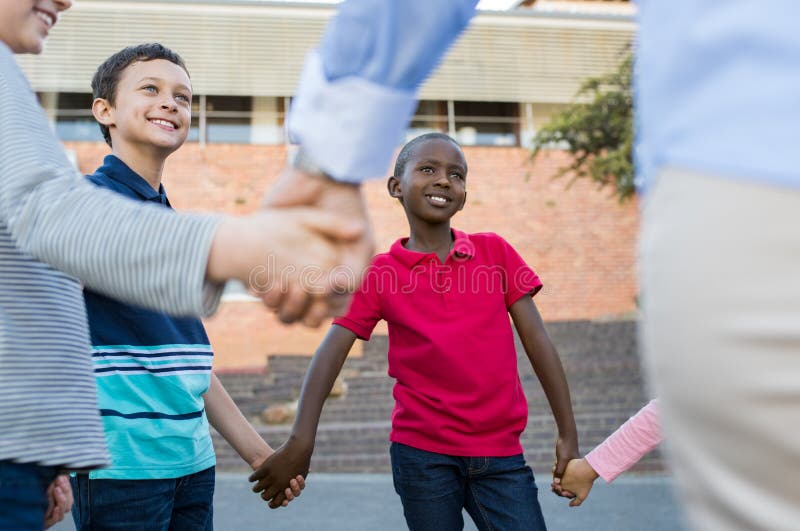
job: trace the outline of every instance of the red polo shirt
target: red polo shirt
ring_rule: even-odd
[[[455,246],[443,264],[434,253],[427,254],[408,250],[403,246],[408,238],[396,241],[389,252],[375,256],[346,316],[333,322],[350,330],[362,339],[368,340],[379,319],[387,320],[389,335],[388,374],[395,379],[391,440],[427,451],[460,456],[507,456],[522,453],[519,437],[527,422],[527,403],[518,374],[516,350],[508,310],[520,297],[538,292],[542,285],[537,275],[505,240],[493,233],[466,234],[454,229]]]

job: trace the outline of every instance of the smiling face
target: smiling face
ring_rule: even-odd
[[[114,152],[150,152],[154,147],[162,157],[170,154],[184,143],[189,133],[191,118],[191,84],[188,74],[181,66],[164,59],[135,62],[126,67],[119,79],[113,103],[101,98],[95,100],[93,110],[96,120],[108,127]]]
[[[72,6],[72,0],[0,0],[0,39],[15,53],[26,53],[39,54],[43,49],[44,43],[52,28],[56,23],[61,12]]]
[[[454,142],[446,138],[429,138],[414,146],[405,164],[402,176],[389,178],[389,191],[391,196],[399,199],[405,208],[409,221],[419,220],[429,224],[436,224],[449,221],[452,216],[463,208],[466,198],[466,185],[467,165],[462,151]]]

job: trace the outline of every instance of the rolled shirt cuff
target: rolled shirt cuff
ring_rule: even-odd
[[[626,469],[619,467],[615,468],[604,461],[603,461],[602,457],[598,457],[594,450],[583,456],[591,468],[607,483],[611,483]]]
[[[337,180],[354,183],[385,175],[395,149],[402,140],[408,123],[416,106],[416,94],[412,91],[399,90],[387,87],[353,76],[328,81],[325,75],[320,55],[316,50],[308,53],[295,99],[289,114],[288,127],[290,138],[301,145],[320,168]]]

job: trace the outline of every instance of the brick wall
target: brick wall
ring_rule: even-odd
[[[546,152],[533,164],[523,148],[469,147],[464,149],[469,167],[467,206],[454,220],[453,226],[468,232],[495,231],[507,239],[542,277],[546,287],[535,299],[545,320],[606,319],[635,311],[635,245],[638,217],[635,201],[620,205],[609,190],[600,190],[585,180],[570,182],[569,177],[554,179],[555,171],[567,161],[565,152]],[[164,184],[177,210],[246,213],[258,207],[261,197],[283,166],[286,154],[285,146],[207,145],[187,144],[167,161]],[[311,354],[327,328],[314,331],[281,325],[256,302],[225,302],[216,315],[205,322],[216,351],[215,366],[219,369],[264,368],[268,354]],[[385,191],[385,180],[377,180],[364,186],[375,228],[378,249],[384,251],[397,238],[408,234],[402,209]],[[102,143],[71,143],[66,146],[75,152],[82,172],[93,172],[109,149]]]

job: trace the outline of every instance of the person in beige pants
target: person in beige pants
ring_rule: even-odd
[[[641,249],[643,304],[642,342],[650,378],[660,402],[667,445],[681,495],[694,530],[800,530],[800,306],[800,190],[736,180],[671,168],[663,171],[645,201]]]

